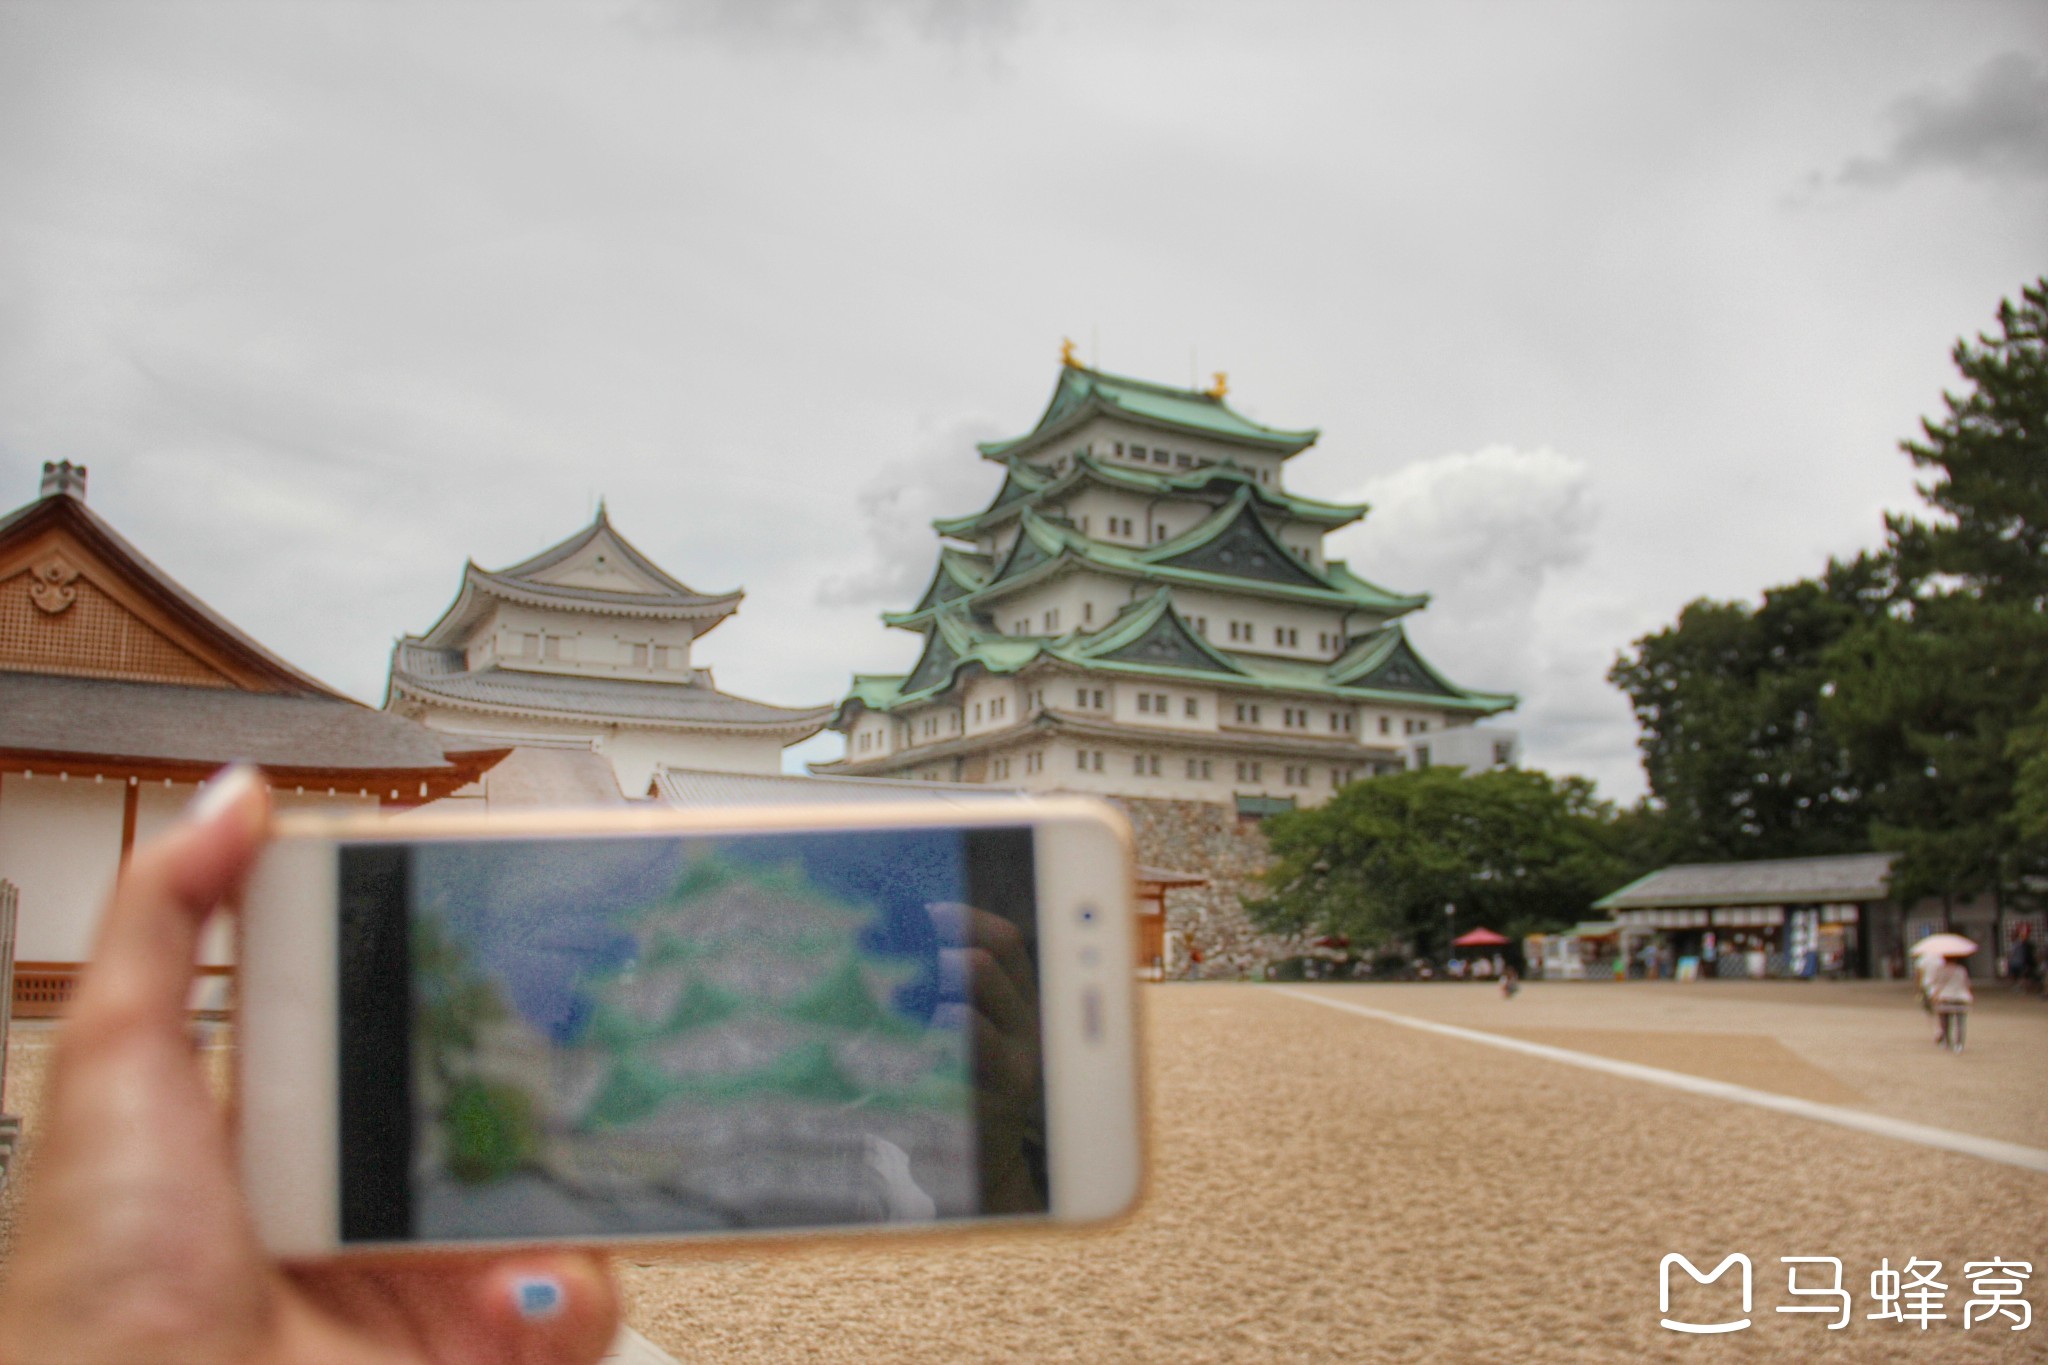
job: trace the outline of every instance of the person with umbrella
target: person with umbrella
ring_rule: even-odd
[[[1975,942],[1961,935],[1944,933],[1931,935],[1914,946],[1913,953],[1923,967],[1931,967],[1924,977],[1926,1002],[1938,1018],[1939,1028],[1935,1041],[1956,1054],[1963,1050],[1968,1013],[1974,997],[1963,960],[1979,948]]]

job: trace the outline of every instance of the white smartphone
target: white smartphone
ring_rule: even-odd
[[[289,1258],[412,1248],[934,1227],[997,1219],[1097,1222],[1128,1210],[1139,1195],[1142,1160],[1133,989],[1131,840],[1121,816],[1099,801],[1052,800],[923,805],[557,813],[514,816],[284,816],[248,888],[241,919],[238,1034],[239,1159],[264,1244]]]

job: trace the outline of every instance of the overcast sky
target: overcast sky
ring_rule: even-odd
[[[2048,266],[2048,6],[2036,4],[1058,3],[1053,0],[643,0],[555,5],[0,3],[0,508],[31,499],[43,460],[88,463],[93,507],[174,575],[277,652],[366,701],[379,702],[393,637],[427,628],[453,596],[465,558],[499,568],[577,530],[602,495],[624,534],[700,591],[746,587],[746,606],[698,650],[725,689],[788,705],[836,700],[851,673],[907,668],[919,642],[876,618],[911,601],[936,551],[928,518],[977,510],[1000,479],[971,442],[1028,429],[1052,388],[1063,335],[1105,369],[1178,383],[1224,368],[1243,412],[1324,435],[1288,472],[1300,492],[1375,504],[1331,549],[1377,582],[1435,594],[1410,634],[1458,682],[1519,693],[1529,760],[1630,800],[1642,790],[1630,714],[1604,675],[1617,652],[1697,596],[1746,597],[1880,540],[1882,511],[1913,505],[1912,468],[1895,446],[1954,382],[1947,349]]]

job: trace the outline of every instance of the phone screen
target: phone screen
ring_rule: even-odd
[[[660,1236],[716,1231],[929,1222],[1048,1209],[1032,830],[1023,827],[344,843],[339,849],[340,1233],[343,1243]]]

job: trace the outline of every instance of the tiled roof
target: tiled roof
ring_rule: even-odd
[[[968,538],[991,526],[1002,524],[1027,505],[1036,508],[1062,499],[1084,481],[1140,492],[1150,496],[1192,498],[1205,496],[1226,500],[1239,489],[1249,490],[1261,506],[1290,517],[1333,528],[1355,522],[1369,511],[1367,504],[1341,504],[1306,498],[1257,481],[1252,472],[1228,463],[1170,472],[1125,467],[1084,453],[1072,456],[1067,469],[1053,476],[1013,458],[1006,461],[1009,473],[994,499],[982,512],[963,517],[938,519],[932,525],[944,535]]]
[[[942,557],[941,572],[960,583],[944,600],[981,608],[1066,569],[1085,568],[1156,583],[1205,588],[1374,613],[1391,618],[1426,606],[1428,595],[1395,593],[1356,576],[1343,561],[1330,561],[1320,568],[1308,565],[1279,544],[1252,511],[1252,495],[1245,489],[1181,535],[1143,547],[1126,547],[1091,538],[1072,527],[1026,508],[1022,511],[1019,532],[1009,551],[978,586],[970,586],[971,578],[948,573]],[[910,612],[885,614],[887,624],[920,629],[933,609],[928,596]]]
[[[1608,911],[1647,908],[1836,903],[1860,903],[1887,898],[1889,867],[1897,855],[1888,852],[1762,861],[1675,865],[1652,873],[1593,903],[1595,908]]]
[[[1232,688],[1433,706],[1486,716],[1515,706],[1517,697],[1470,690],[1449,682],[1419,657],[1398,625],[1383,627],[1366,647],[1348,652],[1334,664],[1221,651],[1189,629],[1173,605],[1171,589],[1162,588],[1130,605],[1098,630],[1056,636],[1004,636],[975,621],[958,601],[933,612],[925,652],[907,675],[860,675],[833,719],[836,727],[847,723],[846,707],[854,702],[882,712],[944,694],[962,669],[974,664],[995,675],[1014,674],[1034,663],[1063,664],[1088,671],[1221,684]]]
[[[660,726],[729,728],[757,731],[815,733],[831,715],[831,707],[784,708],[729,695],[702,683],[673,683],[538,672],[493,666],[466,671],[461,650],[429,648],[413,640],[402,640],[394,651],[391,673],[392,699],[405,695],[496,713],[535,712],[603,721],[638,722]]]
[[[1072,427],[1092,413],[1105,412],[1161,428],[1292,454],[1314,443],[1320,434],[1314,429],[1286,430],[1261,424],[1236,411],[1217,394],[1154,383],[1068,364],[1063,366],[1052,397],[1032,431],[1014,439],[983,443],[979,448],[986,455],[996,458]]]
[[[482,748],[470,738],[431,730],[418,722],[327,694],[295,695],[0,671],[0,750],[106,759],[133,759],[215,766],[242,759],[272,768],[375,771],[408,770],[445,774],[455,769],[447,754]]]

